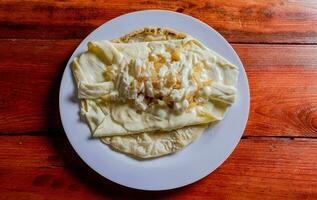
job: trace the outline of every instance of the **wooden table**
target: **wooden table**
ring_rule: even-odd
[[[0,199],[66,199],[127,198],[132,197],[136,198],[197,199],[203,198],[218,199],[317,199],[317,2],[313,0],[299,1],[295,0],[229,1],[217,1],[199,0],[195,1],[179,0],[174,1],[164,0],[149,1],[137,0],[131,2],[126,0],[105,2],[97,0],[92,2],[44,1],[35,1],[25,2],[9,0],[1,0],[0,5],[0,175]],[[194,184],[178,189],[161,192],[146,192],[129,189],[113,183],[99,176],[82,161],[72,149],[66,138],[60,122],[58,107],[58,95],[61,76],[68,58],[82,39],[98,26],[111,19],[122,14],[143,9],[166,9],[189,14],[207,23],[221,33],[233,46],[239,55],[246,69],[250,84],[251,94],[251,108],[248,124],[240,143],[228,160],[210,175]]]

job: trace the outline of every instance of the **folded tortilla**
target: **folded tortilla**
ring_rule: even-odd
[[[203,131],[206,124],[213,121],[217,121],[222,119],[228,107],[234,102],[236,90],[235,86],[237,79],[238,71],[236,67],[220,56],[207,48],[195,39],[185,34],[168,29],[152,28],[145,28],[111,41],[103,41],[89,42],[87,51],[75,59],[73,65],[73,73],[76,80],[78,91],[78,97],[80,100],[81,112],[90,127],[93,137],[100,137],[102,141],[118,151],[142,158],[148,158],[155,157],[171,153],[181,149],[199,137]],[[137,58],[147,60],[149,53],[161,48],[166,49],[172,47],[184,53],[189,51],[194,57],[183,60],[187,62],[193,62],[192,59],[198,60],[202,57],[209,62],[202,67],[209,69],[208,74],[213,79],[213,83],[208,89],[209,101],[187,110],[181,114],[170,111],[166,112],[166,108],[153,109],[149,112],[138,112],[129,103],[125,102],[109,101],[109,96],[118,89],[117,79],[121,72],[112,73],[112,81],[105,77],[105,73],[109,72],[109,68],[115,66],[121,68],[128,66]],[[162,110],[168,114],[166,116],[158,115]]]

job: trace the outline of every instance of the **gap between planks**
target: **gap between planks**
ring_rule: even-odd
[[[287,43],[279,42],[229,42],[230,44],[237,45],[241,44],[241,45],[245,44],[246,45],[285,45],[289,46],[293,45],[310,46],[317,45],[317,42],[305,43],[291,42]],[[33,38],[0,38],[0,42],[3,41],[76,41],[80,42],[86,38],[56,38],[49,39],[51,38],[39,38],[37,39]]]
[[[274,136],[242,136],[241,139],[244,140],[249,140],[247,139],[254,140],[317,140],[317,136],[283,136],[275,135],[277,136],[272,135]],[[51,131],[46,131],[48,132],[32,132],[20,133],[16,133],[4,132],[0,133],[0,137],[7,137],[13,136],[11,137],[18,136],[30,136],[35,137],[39,136],[43,137],[55,138],[64,137],[65,135],[65,133],[61,131],[52,131],[56,133],[57,134],[48,134],[46,133]]]

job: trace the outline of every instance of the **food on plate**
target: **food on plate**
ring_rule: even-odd
[[[149,158],[156,157],[168,154],[179,150],[183,148],[195,140],[201,135],[205,128],[205,126],[191,126],[171,131],[165,132],[158,131],[153,133],[143,133],[123,136],[119,136],[105,137],[101,139],[104,143],[110,145],[114,149],[137,157],[144,158]]]
[[[81,114],[89,125],[93,138],[99,138],[106,144],[118,151],[141,158],[150,158],[165,155],[182,149],[200,136],[205,126],[212,122],[222,120],[229,106],[234,103],[236,96],[236,85],[238,74],[238,68],[191,36],[170,29],[158,28],[143,28],[111,41],[106,40],[89,42],[87,51],[75,58],[72,67],[77,86],[78,96],[80,100]]]

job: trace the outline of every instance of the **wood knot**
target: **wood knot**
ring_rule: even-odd
[[[274,15],[274,13],[272,9],[273,8],[266,8],[262,10],[261,13],[264,18],[268,19],[272,19]]]
[[[179,8],[175,11],[178,12],[183,13],[185,9],[183,8]]]
[[[47,184],[49,181],[50,183],[50,181],[52,177],[52,175],[48,174],[43,174],[36,176],[36,177],[33,181],[33,185],[36,186],[43,186]]]
[[[60,188],[64,185],[64,183],[63,179],[59,178],[57,178],[53,175],[49,174],[42,174],[37,176],[36,176],[32,183],[33,183],[34,186],[46,186],[50,185],[51,187],[55,189]]]
[[[311,126],[314,131],[317,131],[317,114],[314,113],[311,119]]]
[[[57,188],[61,188],[63,185],[63,180],[59,178],[57,178],[53,180],[51,184],[51,187],[56,189]]]

